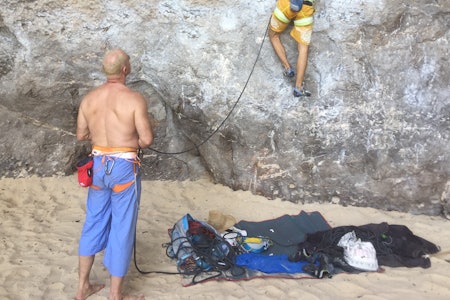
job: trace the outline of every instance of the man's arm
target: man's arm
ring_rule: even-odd
[[[153,140],[153,133],[148,114],[147,108],[147,104],[144,98],[139,93],[138,98],[137,105],[135,112],[135,124],[136,130],[138,134],[138,142],[139,148],[143,149],[148,147],[152,144]]]
[[[91,139],[90,132],[89,130],[87,121],[82,109],[83,103],[82,101],[78,112],[77,123],[76,134],[77,140],[82,141],[87,141]]]

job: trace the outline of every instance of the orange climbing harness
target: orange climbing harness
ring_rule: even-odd
[[[104,169],[105,174],[110,175],[114,167],[115,161],[118,158],[124,159],[134,164],[134,172],[136,177],[138,170],[137,166],[140,166],[140,159],[138,155],[138,151],[136,148],[128,147],[111,147],[93,146],[92,153],[93,156],[102,156],[102,166]],[[114,185],[112,189],[116,193],[124,191],[126,189],[136,182],[136,178],[126,183],[118,184]],[[97,190],[101,189],[99,186],[91,185],[90,187]]]

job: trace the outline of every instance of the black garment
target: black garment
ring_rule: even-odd
[[[440,248],[436,245],[420,237],[413,234],[409,228],[403,225],[392,225],[385,222],[378,224],[370,224],[359,226],[342,226],[323,231],[307,234],[306,240],[298,244],[298,252],[290,256],[291,261],[297,261],[301,260],[305,252],[310,254],[321,253],[334,258],[343,259],[343,249],[337,245],[342,236],[348,232],[355,231],[356,236],[363,241],[368,241],[372,243],[376,251],[377,255],[378,264],[391,267],[418,267],[427,268],[431,266],[430,258],[425,255],[439,252]]]

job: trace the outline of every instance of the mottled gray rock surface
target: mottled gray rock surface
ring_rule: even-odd
[[[305,82],[314,95],[306,100],[292,97],[292,83],[282,77],[282,69],[265,35],[266,29],[275,1],[213,1],[199,0],[101,1],[1,0],[0,23],[0,175],[5,176],[68,174],[74,172],[74,163],[88,150],[88,145],[76,142],[74,135],[77,109],[82,96],[104,80],[99,63],[106,49],[120,46],[131,55],[133,69],[128,84],[145,95],[156,124],[154,149],[169,154],[146,150],[144,173],[146,179],[193,179],[208,174],[217,182],[271,198],[278,197],[295,202],[331,202],[434,215],[450,215],[450,166],[449,143],[450,127],[449,54],[450,2],[446,0],[408,1],[352,0],[317,1],[313,38]],[[296,62],[296,46],[287,31],[282,37],[292,64]]]

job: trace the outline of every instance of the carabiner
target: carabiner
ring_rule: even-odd
[[[115,162],[115,160],[113,159],[107,158],[107,161],[105,162],[105,166],[104,168],[105,174],[110,175],[112,172]],[[112,162],[111,164],[109,163]]]

